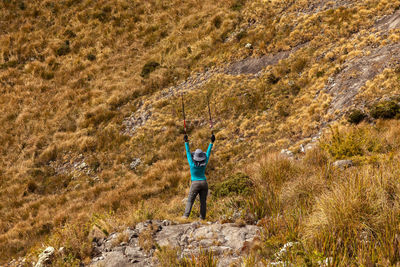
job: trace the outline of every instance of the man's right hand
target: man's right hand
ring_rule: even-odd
[[[184,141],[186,142],[190,141],[188,139],[188,137],[185,133],[184,137]]]

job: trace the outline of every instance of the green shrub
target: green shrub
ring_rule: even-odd
[[[212,22],[216,29],[217,28],[218,30],[218,27],[219,29],[222,23],[222,20],[220,16],[217,16],[213,18]]]
[[[239,32],[236,36],[237,41],[239,41],[247,36],[247,32],[244,30],[243,30]]]
[[[374,105],[371,109],[370,113],[372,117],[376,119],[380,118],[385,119],[390,119],[396,117],[400,112],[400,106],[394,101],[383,101]]]
[[[281,77],[277,77],[272,73],[271,73],[267,76],[267,80],[269,84],[275,84],[279,82],[280,78]]]
[[[293,63],[291,67],[292,71],[297,73],[301,73],[307,65],[308,61],[306,58],[299,57],[301,58],[297,58]]]
[[[90,52],[87,56],[87,58],[89,61],[93,61],[96,60],[96,55],[95,55],[91,53]]]
[[[366,114],[362,111],[357,109],[351,111],[348,117],[348,122],[355,124],[357,124],[364,120],[366,118]]]
[[[153,61],[150,61],[146,63],[142,68],[141,74],[140,74],[142,78],[147,78],[151,72],[153,72],[156,68],[160,66],[161,65],[157,62]]]
[[[76,32],[75,34],[72,30],[68,29],[64,32],[64,36],[68,37],[69,38],[75,38],[76,36]]]
[[[28,182],[27,187],[28,192],[33,193],[37,190],[38,187],[36,183],[32,180]]]
[[[362,156],[367,154],[371,152],[381,152],[384,147],[376,138],[371,130],[363,128],[361,129],[352,129],[348,131],[341,131],[337,128],[332,129],[331,137],[327,140],[321,142],[321,147],[325,150],[335,159],[343,159],[354,156]]]
[[[56,54],[58,56],[63,56],[68,54],[68,52],[69,54],[71,50],[70,48],[70,44],[69,40],[66,40],[65,43],[63,43],[58,49],[57,47]]]
[[[240,195],[248,195],[251,191],[253,186],[252,182],[248,176],[242,173],[236,173],[228,178],[228,179],[222,182],[216,184],[213,189],[215,196],[220,197],[235,195],[239,194]]]
[[[243,7],[245,3],[245,0],[235,0],[233,4],[231,5],[231,9],[234,11],[240,11]]]
[[[323,72],[325,71],[319,71],[316,73],[316,77],[319,78],[323,77],[325,73]]]
[[[46,80],[50,80],[54,78],[54,72],[48,71],[44,71],[41,73],[41,77]]]

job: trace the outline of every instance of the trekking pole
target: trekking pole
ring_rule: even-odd
[[[182,108],[184,123],[184,129],[185,135],[187,135],[186,124],[185,114],[184,103],[183,94],[181,93],[182,104]]]
[[[213,125],[210,106],[209,100],[209,96],[207,96],[207,101],[209,114],[210,126],[211,132],[213,135]]]

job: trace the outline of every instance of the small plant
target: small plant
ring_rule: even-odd
[[[231,5],[231,9],[234,11],[240,11],[243,7],[245,3],[245,0],[235,0],[233,4]]]
[[[222,19],[221,16],[217,15],[219,16],[214,17],[212,21],[212,22],[215,27],[215,28],[219,29],[222,23]]]
[[[317,78],[319,78],[323,77],[325,73],[323,72],[325,71],[319,71],[315,74]]]
[[[158,260],[160,264],[160,266],[180,266],[179,254],[181,253],[180,249],[178,248],[173,248],[165,246],[166,247],[158,247],[156,252],[155,255]]]
[[[253,186],[252,182],[248,176],[242,173],[238,173],[230,177],[225,181],[216,184],[214,187],[215,196],[220,197],[235,195],[237,194],[242,195],[248,195],[251,191]]]
[[[383,101],[374,105],[371,109],[370,113],[373,118],[377,119],[381,118],[382,119],[391,119],[396,117],[400,112],[400,106],[394,101]]]
[[[154,230],[150,228],[141,232],[139,236],[138,240],[140,247],[144,249],[147,253],[148,252],[156,247],[156,243],[153,237],[154,231]]]
[[[160,65],[158,62],[152,61],[148,61],[143,67],[140,75],[142,76],[140,77],[146,78],[148,77],[150,73],[157,69]]]
[[[269,84],[275,84],[279,82],[280,78],[275,76],[273,73],[271,73],[267,76],[267,80]]]
[[[244,30],[243,30],[239,32],[236,36],[237,41],[239,41],[247,36],[247,32]]]
[[[69,37],[67,38],[72,38],[76,37],[76,35],[72,30],[68,29],[64,32],[64,36]]]
[[[192,253],[191,257],[186,257],[182,259],[179,266],[192,267],[214,267],[218,266],[218,259],[215,257],[213,252],[209,250],[205,250],[201,249],[198,255],[193,255]]]
[[[366,114],[362,111],[357,109],[351,111],[348,117],[348,122],[355,124],[357,124],[364,120],[366,118]]]
[[[321,147],[327,151],[333,158],[338,159],[344,159],[349,157],[358,156],[362,156],[372,152],[378,152],[384,149],[383,145],[380,143],[369,129],[354,129],[346,131],[333,128],[331,133],[331,137],[327,140],[323,140],[321,143]]]
[[[63,56],[68,54],[68,52],[69,54],[71,50],[70,48],[70,44],[69,40],[66,40],[63,44],[58,47],[60,48],[57,48],[56,53],[57,56]]]
[[[303,58],[301,57],[297,59],[293,62],[292,69],[292,71],[297,73],[301,73],[304,69],[306,66],[308,62],[306,58]]]
[[[28,192],[33,193],[37,190],[38,187],[36,183],[32,180],[28,182],[27,187]]]
[[[95,55],[91,53],[90,52],[87,56],[87,59],[90,61],[95,61],[96,59],[96,55]]]

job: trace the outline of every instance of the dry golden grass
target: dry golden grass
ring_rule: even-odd
[[[345,61],[358,56],[366,46],[382,45],[383,37],[369,32],[376,19],[386,14],[392,14],[400,5],[397,1],[354,1],[352,8],[337,8],[319,12],[297,13],[308,8],[311,1],[247,1],[241,0],[207,1],[115,1],[112,5],[107,1],[81,1],[69,0],[64,2],[40,1],[1,1],[0,7],[0,175],[0,262],[31,252],[35,255],[42,243],[66,247],[71,257],[69,262],[87,261],[91,250],[88,236],[93,225],[98,225],[98,217],[106,216],[111,221],[99,228],[108,230],[149,218],[176,218],[183,212],[181,201],[189,184],[182,142],[180,98],[157,99],[157,95],[162,89],[176,84],[192,74],[210,68],[226,67],[226,63],[246,57],[251,53],[243,46],[249,42],[253,45],[252,56],[290,50],[298,45],[307,44],[276,65],[267,67],[258,79],[222,74],[216,75],[197,90],[187,92],[185,97],[191,146],[205,149],[208,142],[206,95],[211,93],[217,141],[207,173],[210,183],[222,180],[255,159],[259,153],[291,145],[318,132],[320,123],[330,118],[326,112],[331,97],[323,92],[315,98],[315,93],[321,90],[330,76],[339,71]],[[248,201],[263,204],[264,192],[273,192],[275,196],[273,204],[276,212],[286,210],[293,202],[309,208],[312,197],[324,189],[324,179],[332,179],[337,173],[329,168],[324,154],[306,155],[305,165],[313,167],[308,170],[284,159],[269,156],[258,163],[261,173],[249,170],[253,180],[262,185],[257,198]],[[398,93],[398,69],[387,69],[363,87],[363,98],[372,99]],[[152,105],[151,119],[131,137],[123,134],[123,120],[142,107]],[[209,199],[209,217],[216,220],[226,211],[245,205],[244,199],[232,200]],[[385,152],[396,154],[398,149],[397,135],[398,127],[385,124],[381,128],[386,141],[380,144],[386,148]],[[286,220],[281,227],[292,228],[288,236],[296,236],[299,230],[297,214],[292,221]],[[150,62],[156,62],[160,65],[142,78],[143,67]],[[376,153],[383,157],[382,151],[375,150],[358,161],[375,162]],[[128,167],[133,158],[141,158],[142,162],[134,171]],[[397,43],[398,33],[394,29],[386,42]],[[76,168],[84,161],[88,167]],[[266,181],[272,182],[273,187],[268,188]],[[257,23],[248,27],[253,19]],[[287,184],[289,189],[280,192]]]

